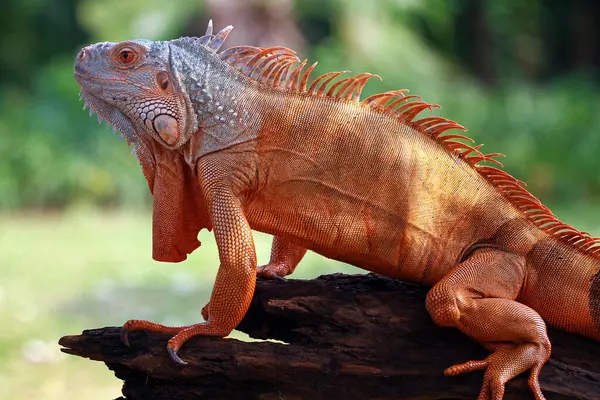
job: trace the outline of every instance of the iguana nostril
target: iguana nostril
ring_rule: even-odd
[[[87,54],[86,48],[82,48],[77,57],[79,61],[83,61],[86,58]]]

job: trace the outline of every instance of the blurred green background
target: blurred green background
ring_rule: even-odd
[[[0,328],[0,399],[109,399],[118,397],[120,386],[104,366],[60,354],[56,341],[61,335],[78,333],[84,328],[119,324],[129,318],[146,318],[169,324],[195,323],[200,320],[200,309],[208,299],[218,263],[216,247],[210,233],[201,233],[202,246],[185,264],[159,264],[150,259],[151,232],[149,192],[137,162],[124,142],[83,112],[72,70],[73,57],[82,46],[96,41],[117,41],[138,37],[163,39],[202,34],[210,17],[218,30],[231,23],[236,27],[226,44],[283,45],[296,49],[300,55],[320,62],[316,73],[336,70],[369,71],[383,76],[383,82],[371,82],[364,93],[404,88],[444,107],[438,114],[460,121],[477,141],[486,143],[485,151],[506,153],[506,169],[528,183],[529,188],[567,222],[600,236],[600,156],[600,3],[592,1],[544,0],[497,1],[473,0],[381,0],[377,1],[309,0],[180,0],[173,2],[154,0],[3,0],[0,15]],[[312,254],[300,266],[296,277],[312,277],[321,273],[353,270]],[[267,261],[271,238],[256,234],[260,261]]]

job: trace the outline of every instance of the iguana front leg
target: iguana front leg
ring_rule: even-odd
[[[295,245],[283,238],[275,236],[273,239],[271,254],[269,263],[258,267],[257,274],[264,277],[269,278],[281,279],[293,272],[298,264],[306,253],[307,249],[300,246]]]
[[[516,301],[524,280],[524,261],[523,257],[499,250],[487,248],[475,251],[468,259],[460,264],[432,288],[427,297],[426,306],[433,319],[438,325],[456,327],[494,352],[482,361],[471,361],[448,368],[444,373],[451,376],[478,370],[485,370],[483,386],[478,400],[502,400],[506,382],[525,371],[531,370],[529,384],[537,400],[544,400],[538,381],[540,370],[549,357],[551,348],[544,321],[534,310]]]
[[[127,344],[127,332],[138,330],[146,330],[176,335],[168,341],[168,351],[172,358],[180,364],[186,364],[178,357],[177,352],[186,341],[196,335],[225,337],[239,324],[249,307],[253,296],[256,280],[256,256],[252,233],[238,200],[228,183],[199,178],[211,218],[219,253],[220,265],[208,307],[208,318],[206,322],[182,327],[169,327],[143,320],[131,320],[124,324],[122,338]]]
[[[307,249],[293,244],[285,239],[275,236],[273,238],[271,254],[269,263],[258,267],[257,270],[257,276],[261,276],[270,279],[277,279],[285,281],[284,277],[292,273],[305,254]],[[202,308],[202,315],[205,320],[209,320],[209,315],[210,303]]]

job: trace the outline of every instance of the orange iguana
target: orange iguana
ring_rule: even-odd
[[[153,196],[153,258],[178,263],[199,246],[197,235],[202,228],[213,229],[221,262],[209,304],[203,311],[206,322],[184,327],[169,327],[135,319],[124,324],[123,337],[127,343],[127,332],[141,329],[174,334],[167,347],[174,361],[184,363],[176,353],[187,339],[197,335],[226,336],[237,326],[251,303],[257,274],[282,277],[292,272],[307,250],[391,277],[433,285],[425,305],[436,324],[458,328],[493,352],[486,359],[455,365],[444,371],[448,376],[485,369],[480,399],[502,399],[506,382],[522,372],[531,370],[529,384],[537,400],[543,399],[537,378],[551,351],[545,324],[600,340],[600,240],[563,223],[524,188],[522,183],[499,168],[498,154],[484,154],[467,137],[448,131],[464,127],[441,117],[416,118],[421,111],[436,107],[400,90],[377,94],[360,101],[361,91],[373,74],[367,73],[335,81],[342,72],[330,72],[308,81],[316,63],[308,67],[288,48],[239,46],[218,52],[232,26],[213,35],[211,23],[205,36],[161,42],[134,40],[117,43],[98,43],[84,48],[77,54],[74,70],[87,106],[122,132],[136,152]],[[251,229],[275,235],[270,263],[258,269]]]

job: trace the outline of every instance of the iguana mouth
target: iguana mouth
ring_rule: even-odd
[[[135,132],[133,124],[126,115],[113,105],[102,98],[104,90],[105,81],[92,73],[83,65],[77,60],[74,67],[74,72],[75,78],[81,89],[80,94],[80,100],[84,101],[84,110],[88,108],[90,117],[96,113],[99,125],[104,121],[110,126],[115,134],[118,130],[121,137],[126,137],[129,145],[131,145],[131,141]]]

